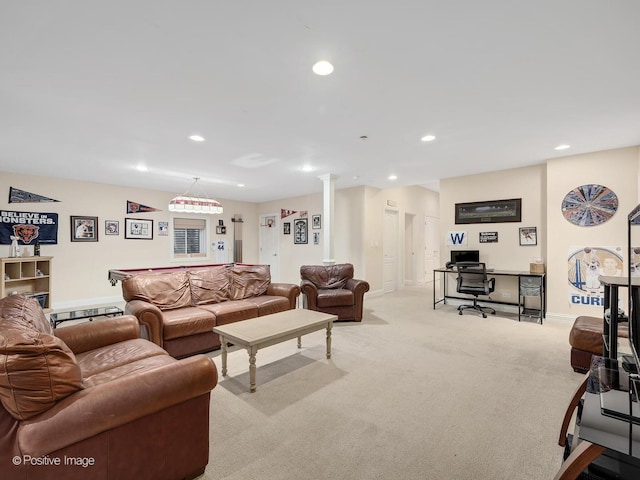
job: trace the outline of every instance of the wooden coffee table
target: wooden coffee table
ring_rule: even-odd
[[[301,348],[301,336],[316,331],[326,328],[326,357],[331,359],[331,330],[334,322],[338,316],[304,309],[294,309],[273,314],[220,326],[213,327],[213,332],[217,333],[220,337],[222,349],[222,375],[227,376],[227,342],[246,348],[249,355],[250,391],[256,392],[256,354],[259,349],[283,342],[298,337],[298,348]]]

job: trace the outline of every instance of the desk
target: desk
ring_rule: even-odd
[[[490,277],[499,277],[504,276],[518,279],[518,299],[517,303],[494,300],[481,300],[484,303],[518,306],[518,320],[520,321],[522,315],[535,317],[539,318],[541,325],[546,314],[546,278],[545,273],[533,273],[521,271],[498,270],[494,270],[486,273]],[[437,304],[441,303],[446,304],[446,299],[451,298],[463,300],[470,299],[467,297],[448,295],[447,282],[448,274],[457,274],[455,269],[438,268],[433,270],[433,298],[434,302],[433,307],[435,310]],[[540,296],[540,309],[529,309],[525,308],[525,296]],[[443,284],[443,297],[436,296],[436,279],[438,274],[442,274]],[[533,292],[522,294],[528,290],[527,281],[533,279],[538,284],[536,295],[531,295]]]

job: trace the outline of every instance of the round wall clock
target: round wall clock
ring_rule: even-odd
[[[562,203],[562,211],[565,218],[570,222],[579,226],[593,226],[601,224],[610,219],[616,213],[618,206],[618,199],[615,193],[607,187],[596,184],[586,184],[578,187],[569,192],[565,197]]]

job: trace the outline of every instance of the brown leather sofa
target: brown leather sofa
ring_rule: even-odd
[[[602,317],[580,316],[575,320],[569,335],[569,342],[571,346],[570,362],[572,367],[575,372],[582,373],[588,372],[590,368],[592,355],[602,356],[603,352],[603,337],[604,321]],[[623,323],[618,325],[618,338],[628,338],[628,323]]]
[[[201,355],[178,361],[152,342],[140,338],[140,329],[136,317],[124,316],[57,328],[54,334],[36,299],[13,295],[0,300],[0,474],[0,478],[13,480],[48,479],[172,479],[193,478],[203,473],[208,462],[210,392],[217,384],[217,370],[211,358]]]
[[[354,269],[352,264],[346,263],[328,266],[304,265],[300,268],[301,282],[301,290],[303,294],[305,308],[331,314],[337,315],[339,320],[352,320],[360,322],[362,320],[363,312],[364,294],[370,289],[368,281],[353,279]]]
[[[269,265],[253,265],[237,264],[187,268],[180,271],[164,273],[147,273],[129,276],[122,280],[123,297],[126,301],[125,312],[136,316],[144,328],[149,339],[166,350],[176,359],[197,353],[205,352],[220,347],[219,336],[212,331],[213,327],[295,308],[300,289],[297,284],[271,283]]]

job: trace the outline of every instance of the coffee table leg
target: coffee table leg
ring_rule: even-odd
[[[327,323],[326,343],[326,349],[327,347],[326,356],[329,360],[331,357],[331,338],[332,322]]]
[[[225,338],[221,336],[220,337],[221,344],[222,350],[222,376],[226,376],[227,374],[227,343]]]
[[[255,347],[251,347],[248,351],[249,355],[250,385],[250,390],[252,393],[256,391],[256,358],[257,350]]]

